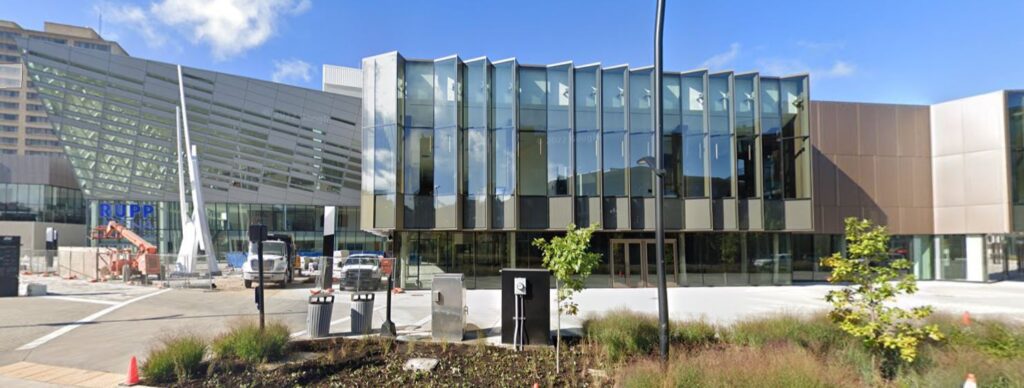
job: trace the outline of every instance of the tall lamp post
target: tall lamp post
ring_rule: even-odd
[[[663,161],[664,157],[662,149],[663,123],[663,98],[662,94],[663,88],[663,35],[665,0],[657,0],[654,54],[654,85],[653,89],[654,107],[654,128],[655,132],[653,169],[655,173],[655,223],[658,288],[659,331],[660,355],[663,363],[667,362],[669,350],[668,337],[668,313],[666,273],[664,255],[663,197],[664,188],[663,183],[665,171],[663,167]],[[650,164],[650,160],[645,161]]]

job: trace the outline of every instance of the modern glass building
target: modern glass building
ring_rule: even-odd
[[[182,79],[192,139],[199,156],[201,181],[213,238],[219,252],[245,251],[249,223],[266,223],[271,231],[292,234],[301,250],[322,250],[323,206],[340,206],[338,247],[350,249],[382,249],[382,240],[357,229],[360,164],[359,99],[203,70],[182,67]],[[86,223],[90,228],[114,219],[124,223],[165,252],[175,252],[181,237],[178,201],[175,126],[175,108],[179,106],[179,79],[174,65],[59,44],[36,38],[17,38],[29,76],[35,86],[52,125],[59,136],[87,205]]]
[[[600,226],[595,246],[606,258],[592,282],[596,286],[644,286],[654,281],[654,190],[664,190],[668,264],[671,285],[789,284],[792,280],[791,234],[813,231],[808,76],[769,77],[754,73],[691,71],[664,74],[665,127],[662,139],[654,139],[651,68],[607,67],[566,63],[542,66],[520,64],[514,59],[491,62],[486,58],[463,60],[456,56],[432,60],[406,59],[396,52],[364,59],[362,228],[392,232],[397,255],[433,265],[420,271],[462,271],[493,282],[499,267],[539,267],[540,258],[530,241],[562,231],[570,224]],[[652,156],[655,140],[663,144],[667,180],[662,188],[653,187],[653,171],[637,161]]]
[[[433,60],[410,59],[393,52],[363,59],[361,228],[392,234],[395,254],[410,268],[402,281],[407,287],[428,287],[433,273],[465,272],[470,287],[495,287],[500,267],[541,267],[541,257],[531,241],[559,234],[570,224],[598,226],[593,248],[604,255],[602,264],[588,281],[591,287],[642,287],[655,285],[654,189],[665,192],[666,261],[670,286],[780,285],[823,280],[829,275],[818,259],[844,249],[841,226],[845,217],[863,217],[887,226],[892,235],[891,255],[911,258],[921,279],[990,281],[1022,276],[1024,205],[1021,177],[1022,93],[1002,92],[929,106],[810,101],[808,74],[774,77],[753,73],[693,71],[664,73],[664,130],[662,139],[654,139],[652,103],[652,68],[564,63],[543,66],[520,64],[516,60],[462,59],[456,55]],[[653,187],[653,171],[638,161],[653,155],[655,141],[662,141],[666,173],[663,187]],[[1001,182],[994,190],[979,193],[968,188],[985,185],[979,177]],[[1012,210],[1008,182],[1014,189]]]

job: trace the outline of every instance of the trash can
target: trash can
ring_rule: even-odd
[[[351,299],[351,332],[355,334],[368,334],[372,329],[372,315],[375,295],[371,293],[353,293]]]
[[[327,295],[316,294],[309,297],[307,320],[307,332],[311,338],[321,338],[329,335],[334,299],[334,295],[327,294]]]
[[[317,289],[327,289],[332,288],[333,284],[332,278],[333,274],[333,258],[324,256],[320,257],[319,258],[317,266],[318,267],[318,271],[316,279],[316,285]]]

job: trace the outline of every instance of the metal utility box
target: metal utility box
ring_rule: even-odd
[[[525,337],[524,344],[533,345],[550,345],[551,330],[550,325],[551,312],[550,307],[550,271],[542,269],[523,269],[507,268],[501,270],[501,309],[502,343],[513,344],[515,330],[516,284],[516,278],[525,279],[525,295],[522,296],[524,316],[521,321],[525,328]]]
[[[20,240],[20,236],[0,236],[0,297],[17,297],[19,293],[19,266],[20,248],[21,244]]]
[[[466,293],[463,274],[438,274],[433,277],[431,298],[432,314],[432,339],[451,342],[462,342],[468,310],[466,304]]]

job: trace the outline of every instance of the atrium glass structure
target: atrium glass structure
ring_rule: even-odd
[[[263,222],[273,231],[293,234],[301,250],[321,249],[323,206],[339,206],[348,218],[338,223],[345,231],[338,236],[338,247],[381,249],[381,239],[357,230],[358,196],[360,175],[359,99],[225,74],[184,67],[181,71],[192,143],[196,147],[208,217],[219,252],[243,251],[248,223]],[[175,252],[180,238],[180,220],[177,215],[178,183],[174,109],[179,106],[179,81],[176,66],[55,43],[40,39],[17,39],[27,70],[71,163],[84,198],[89,202],[88,223],[91,228],[114,218],[130,226],[165,252]],[[149,212],[134,214],[116,209],[153,209]],[[453,183],[444,189],[454,193]]]
[[[591,286],[648,286],[654,276],[654,190],[664,190],[670,272],[673,285],[787,284],[792,280],[794,250],[814,251],[813,236],[798,234],[812,231],[808,76],[762,77],[758,74],[710,73],[705,70],[664,74],[664,137],[653,138],[653,69],[564,63],[528,66],[511,59],[492,62],[485,57],[462,61],[457,55],[434,60],[407,59],[394,52],[364,59],[361,227],[394,235],[395,254],[411,267],[402,281],[407,287],[429,287],[429,273],[464,272],[482,287],[495,286],[499,267],[540,267],[539,253],[529,242],[564,230],[570,223],[599,226],[594,248],[606,254]],[[654,170],[637,162],[653,155],[655,140],[663,143],[666,177],[662,188],[654,187]]]

